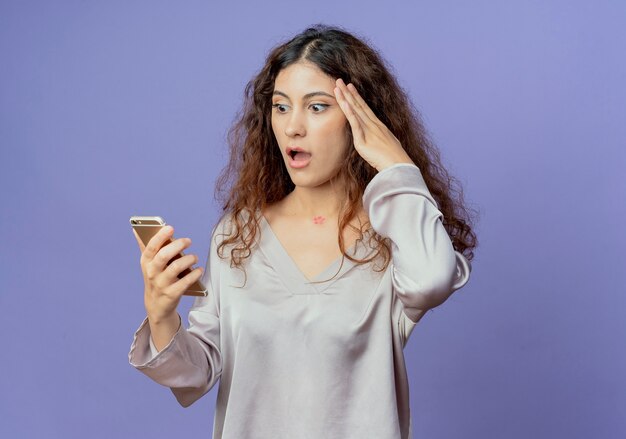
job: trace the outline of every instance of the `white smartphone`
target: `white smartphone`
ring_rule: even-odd
[[[167,225],[163,219],[158,216],[130,216],[130,224],[137,233],[144,244],[147,246],[151,238],[163,227]],[[195,296],[208,296],[208,289],[202,284],[201,279],[197,279],[182,295]],[[193,271],[194,267],[190,267],[183,270],[178,276],[178,278],[182,278]],[[173,257],[167,264],[168,265],[177,259],[185,255],[182,251]],[[171,237],[162,245],[164,246],[174,241]]]

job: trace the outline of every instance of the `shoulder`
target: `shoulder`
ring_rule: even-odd
[[[221,242],[237,233],[243,233],[240,231],[236,230],[237,224],[241,227],[245,228],[251,216],[250,212],[246,210],[243,210],[237,214],[237,218],[235,218],[235,214],[231,211],[226,211],[221,214],[213,228],[211,236],[212,243],[219,245]]]
[[[224,237],[229,235],[231,231],[233,220],[233,216],[231,212],[223,212],[217,221],[212,230],[211,237],[212,245],[219,245],[224,239]]]

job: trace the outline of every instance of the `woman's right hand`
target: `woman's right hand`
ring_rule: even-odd
[[[141,253],[140,263],[144,280],[144,303],[149,320],[153,323],[158,323],[175,317],[178,323],[178,318],[176,309],[185,290],[201,277],[203,269],[199,267],[179,279],[178,275],[184,270],[194,265],[198,260],[197,256],[192,254],[185,255],[168,264],[171,259],[190,245],[192,241],[188,238],[179,238],[167,243],[173,235],[173,227],[165,226],[155,234],[145,247],[134,228],[133,232],[138,243]]]

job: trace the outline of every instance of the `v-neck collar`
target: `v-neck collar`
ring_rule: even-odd
[[[260,248],[263,253],[269,260],[281,279],[293,294],[321,294],[336,281],[357,264],[346,257],[340,256],[333,261],[320,273],[310,280],[303,273],[278,239],[264,215],[260,215],[260,225],[261,229]],[[358,259],[362,259],[366,254],[368,250],[365,245],[366,239],[372,229],[369,229],[363,233],[363,240],[356,242],[345,252]],[[310,283],[317,281],[326,281],[321,283]]]

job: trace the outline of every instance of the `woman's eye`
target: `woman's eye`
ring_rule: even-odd
[[[272,107],[275,108],[283,107],[285,105],[279,104],[272,104]],[[279,113],[282,113],[282,111],[279,111]]]
[[[318,110],[314,110],[314,113],[318,113],[323,112],[325,108],[329,106],[330,105],[324,104],[312,104],[308,107],[313,107],[318,108]],[[284,113],[284,111],[279,110],[286,105],[280,104],[272,104],[272,108],[276,108],[277,109],[279,113]]]
[[[311,107],[322,107],[322,110],[316,111],[313,112],[318,113],[324,111],[325,108],[329,106],[325,104],[312,104]]]

